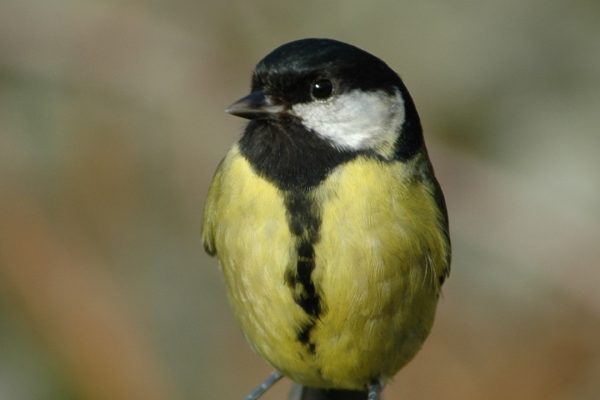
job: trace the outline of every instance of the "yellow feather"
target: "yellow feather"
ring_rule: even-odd
[[[316,266],[311,277],[323,303],[323,309],[310,334],[316,350],[312,352],[298,340],[298,333],[311,319],[294,300],[291,289],[284,281],[285,271],[297,265],[296,238],[290,233],[282,191],[256,174],[235,145],[220,166],[213,180],[204,214],[203,240],[208,252],[217,254],[227,284],[229,299],[246,337],[256,351],[276,368],[297,382],[308,386],[359,389],[374,378],[390,378],[416,354],[431,329],[439,293],[438,279],[448,267],[449,244],[440,224],[441,213],[433,196],[429,181],[421,179],[416,171],[428,160],[420,154],[407,164],[399,162],[387,163],[367,158],[359,158],[337,167],[310,195],[322,210],[319,239],[314,246]]]

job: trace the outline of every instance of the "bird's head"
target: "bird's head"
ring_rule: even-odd
[[[226,111],[231,114],[261,123],[291,124],[300,123],[310,135],[315,135],[341,152],[374,152],[387,159],[393,158],[408,159],[422,147],[422,136],[419,118],[410,95],[398,75],[380,59],[354,46],[330,39],[304,39],[285,44],[274,50],[259,62],[253,74],[251,93],[229,106]]]

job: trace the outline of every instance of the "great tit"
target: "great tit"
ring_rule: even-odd
[[[451,250],[445,201],[431,165],[424,142],[420,120],[412,98],[399,76],[379,58],[354,46],[331,39],[311,39],[296,40],[276,48],[258,63],[252,76],[251,93],[227,107],[226,112],[249,120],[239,141],[229,151],[215,172],[205,205],[202,237],[205,251],[217,257],[225,279],[229,301],[244,334],[253,349],[277,370],[247,398],[254,400],[283,375],[304,386],[316,388],[365,391],[371,399],[377,399],[385,383],[418,352],[431,329],[442,284],[449,274]]]

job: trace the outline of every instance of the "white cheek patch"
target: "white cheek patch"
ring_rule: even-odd
[[[366,92],[359,90],[355,90],[332,98],[326,101],[313,101],[309,103],[296,104],[292,108],[293,114],[300,118],[305,126],[320,136],[329,140],[341,148],[356,150],[379,148],[391,145],[394,141],[405,118],[404,103],[399,91],[392,95],[382,91]]]

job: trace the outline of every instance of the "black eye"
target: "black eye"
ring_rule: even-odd
[[[327,99],[331,96],[333,89],[333,85],[331,81],[326,79],[320,79],[312,84],[311,89],[311,94],[314,99],[321,100]]]

